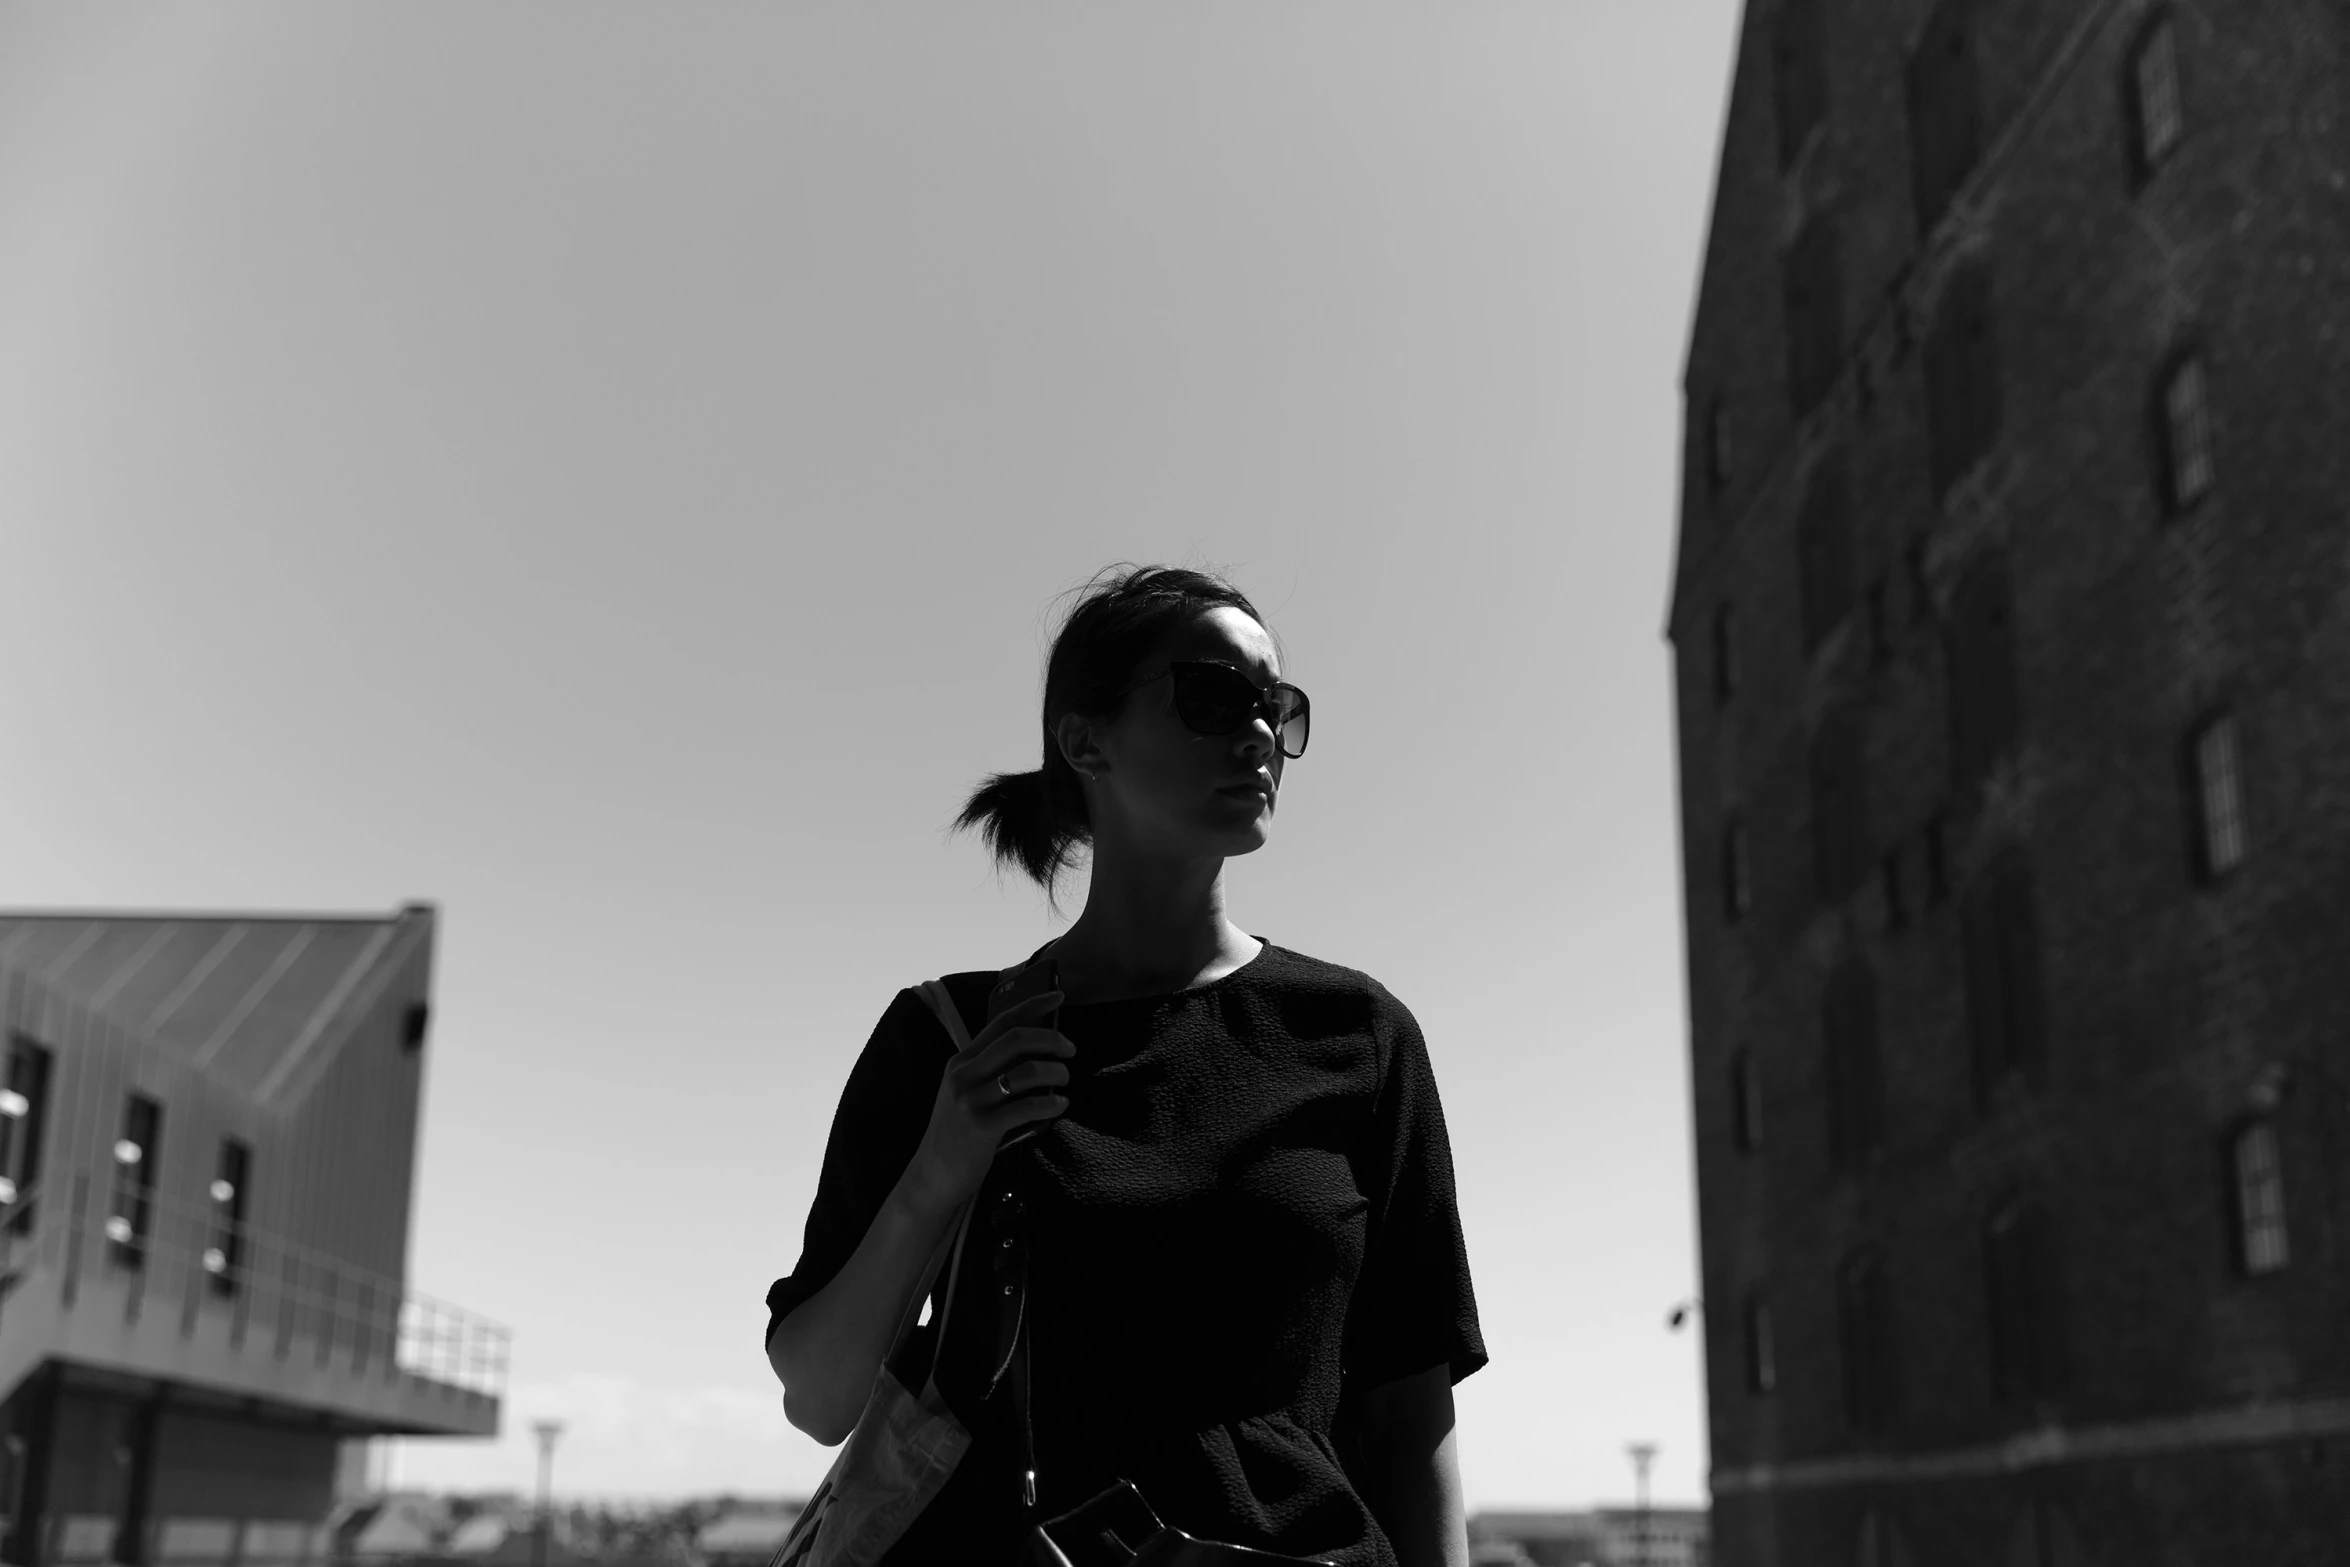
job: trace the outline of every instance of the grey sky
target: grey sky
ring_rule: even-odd
[[[1423,1021],[1446,1103],[1491,1365],[1457,1390],[1470,1505],[1573,1505],[1630,1491],[1626,1439],[1658,1439],[1657,1495],[1703,1497],[1701,1360],[1663,1312],[1695,1287],[1667,605],[1678,478],[1678,383],[1737,14],[1732,0],[1326,5],[239,5],[0,8],[0,855],[9,905],[369,911],[424,897],[444,914],[410,1279],[516,1330],[503,1440],[405,1446],[395,1476],[408,1484],[530,1485],[533,1418],[568,1417],[556,1488],[645,1495],[812,1486],[834,1455],[788,1428],[759,1345],[766,1284],[791,1268],[841,1080],[893,991],[935,973],[1011,962],[1053,931],[1040,895],[942,829],[985,769],[1034,766],[1040,657],[1057,595],[1115,559],[1226,566],[1272,620],[1317,716],[1268,847],[1226,872],[1242,928],[1380,977]]]

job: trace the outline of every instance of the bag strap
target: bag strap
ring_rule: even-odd
[[[925,1268],[918,1287],[908,1302],[884,1361],[894,1361],[918,1321],[921,1308],[928,1298],[940,1272],[952,1260],[954,1267],[948,1269],[948,1296],[941,1302],[938,1325],[942,1343],[947,1310],[951,1304],[965,1238],[976,1206],[976,1196],[961,1205],[956,1222],[941,1236]],[[946,1029],[957,1054],[968,1047],[971,1039],[958,1010],[941,979],[926,980],[916,989]]]
[[[996,1300],[996,1337],[1001,1340],[1008,1324],[1013,1342],[1003,1364],[996,1367],[987,1391],[1010,1372],[1013,1414],[1023,1439],[1022,1501],[1027,1509],[1036,1507],[1037,1493],[1033,1430],[1029,1402],[1029,1338],[1026,1305],[1029,1248],[1024,1234],[1006,1241],[1009,1255],[998,1262],[999,1269],[1007,1271],[1006,1300]],[[918,988],[953,1040],[958,1055],[972,1040],[943,980],[929,980]],[[979,1201],[976,1193],[964,1206],[954,1236],[952,1265],[948,1271],[947,1294],[940,1313],[938,1345],[944,1348],[947,1310],[955,1298],[965,1246]],[[909,1305],[909,1316],[899,1329],[901,1338],[910,1328],[913,1308],[927,1295],[940,1260],[934,1256],[921,1291]],[[999,981],[1013,977],[1050,950],[1056,943],[1049,942],[1028,960],[1001,971]],[[943,1356],[934,1351],[931,1381],[935,1386],[937,1368]]]

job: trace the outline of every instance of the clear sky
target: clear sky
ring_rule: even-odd
[[[533,1419],[565,1418],[555,1490],[643,1496],[811,1488],[835,1455],[789,1427],[761,1348],[767,1284],[792,1268],[841,1082],[892,993],[931,974],[1010,963],[1058,929],[1040,894],[944,828],[984,771],[1035,766],[1041,660],[1060,594],[1115,560],[1222,566],[1269,616],[1317,718],[1266,849],[1227,867],[1230,913],[1246,931],[1379,977],[1423,1022],[1447,1112],[1490,1365],[1455,1390],[1470,1506],[1573,1506],[1630,1496],[1627,1440],[1656,1440],[1659,1500],[1703,1499],[1702,1353],[1664,1314],[1697,1287],[1668,613],[1683,360],[1737,20],[1735,0],[1266,4],[405,5],[246,0],[236,5],[0,9],[0,904],[375,913],[430,899],[442,915],[409,1279],[515,1332],[502,1438],[400,1444],[393,1478],[430,1486],[535,1485]]]

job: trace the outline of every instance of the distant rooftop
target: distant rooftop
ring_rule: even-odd
[[[407,930],[431,927],[432,905],[412,903],[388,915],[0,910],[0,966],[13,967],[168,1048],[254,1097],[264,1097],[343,1012]]]

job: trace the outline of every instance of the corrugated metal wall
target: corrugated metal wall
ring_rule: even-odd
[[[356,1306],[349,1282],[327,1286],[327,1260],[404,1284],[426,1042],[411,1051],[403,1039],[410,1006],[430,1001],[433,923],[428,909],[402,915],[403,930],[338,1022],[321,1036],[265,1103],[19,971],[0,971],[6,1028],[50,1049],[53,1059],[42,1166],[32,1187],[49,1223],[66,1218],[76,1176],[87,1177],[90,1210],[101,1222],[117,1168],[113,1155],[129,1093],[148,1094],[162,1107],[155,1176],[156,1196],[182,1206],[155,1214],[153,1243],[205,1245],[194,1210],[208,1210],[223,1137],[237,1137],[252,1149],[245,1214],[248,1227],[319,1254],[319,1266],[302,1262],[289,1282],[284,1259],[256,1253],[255,1264],[282,1275],[249,1280],[259,1292],[289,1287],[308,1302],[311,1317]],[[387,1335],[396,1321],[396,1291],[373,1290],[365,1311]],[[331,1307],[315,1299],[324,1287],[336,1291]]]

